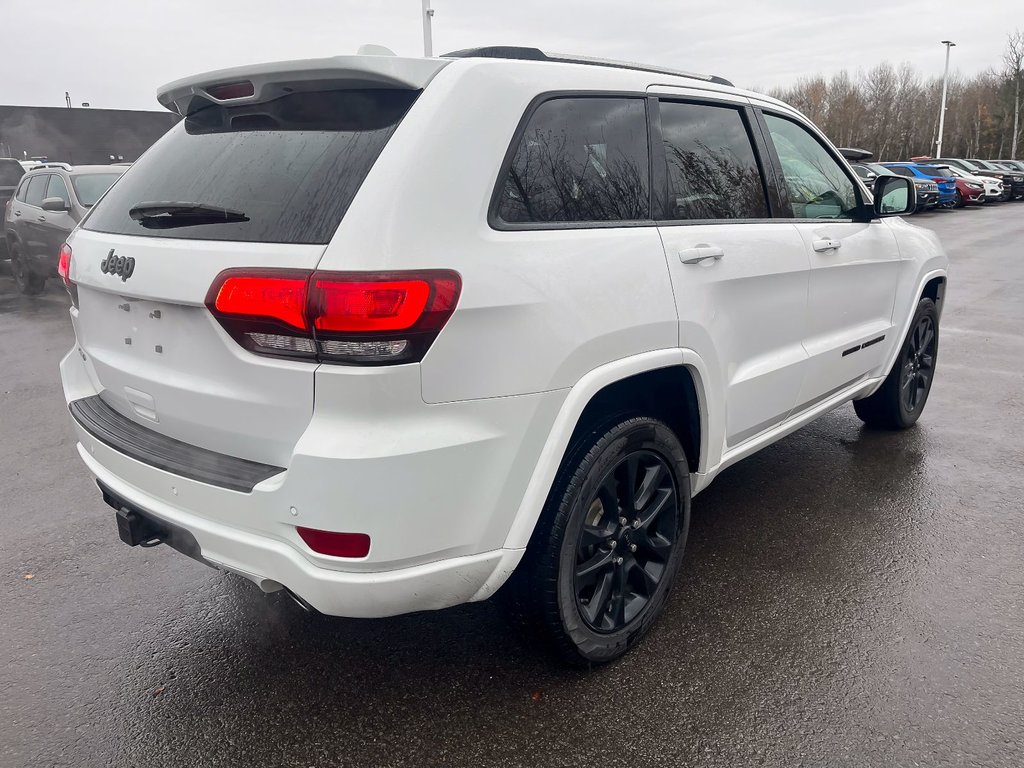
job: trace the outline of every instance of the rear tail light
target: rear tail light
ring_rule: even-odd
[[[371,541],[368,535],[360,533],[350,533],[326,531],[302,527],[297,527],[297,532],[304,542],[315,552],[335,557],[356,558],[362,558],[368,555]]]
[[[70,272],[72,257],[72,249],[67,243],[63,243],[59,252],[58,265],[57,272],[72,300],[73,306],[78,307],[78,292],[77,285],[70,279]]]
[[[378,365],[420,362],[454,310],[462,287],[459,274],[446,270],[376,273],[311,272],[270,269],[232,269],[221,273],[212,284],[205,303],[219,322],[237,342],[254,353],[357,365]]]
[[[219,84],[206,88],[207,93],[219,100],[224,101],[234,99],[250,97],[254,95],[254,84],[250,81],[242,81],[233,83]]]

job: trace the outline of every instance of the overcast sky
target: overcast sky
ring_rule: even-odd
[[[1008,32],[1024,26],[1024,0],[861,0],[854,2],[807,0],[434,0],[434,53],[481,45],[530,45],[557,52],[625,59],[720,75],[742,86],[764,89],[788,84],[805,75],[872,66],[884,60],[912,62],[924,75],[942,75],[945,38],[956,42],[951,66],[969,75],[998,65]],[[85,101],[98,108],[157,109],[155,89],[165,82],[203,71],[254,62],[353,53],[364,42],[385,45],[400,55],[423,55],[419,0],[0,0],[0,18],[4,19],[0,104],[63,106],[66,89],[76,106]]]

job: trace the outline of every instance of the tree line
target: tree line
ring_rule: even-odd
[[[824,131],[837,146],[864,148],[873,152],[877,160],[905,160],[911,157],[934,155],[938,133],[942,77],[924,78],[909,62],[896,66],[887,62],[853,75],[845,69],[829,78],[818,76],[803,78],[791,87],[773,89],[769,93],[801,110]],[[1018,152],[1024,148],[1020,110],[1024,77],[1024,33],[1018,31],[1008,36],[1007,46],[999,66],[970,77],[955,72],[949,76],[943,137],[943,155],[955,157],[978,157],[985,159],[1019,158]]]

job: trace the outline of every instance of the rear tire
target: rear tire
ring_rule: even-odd
[[[45,285],[45,278],[32,272],[24,263],[19,249],[14,246],[10,246],[10,255],[11,269],[18,291],[24,295],[36,295],[42,292]]]
[[[934,378],[938,350],[939,332],[939,320],[936,305],[930,298],[922,298],[919,303],[907,337],[903,342],[899,355],[881,387],[869,397],[854,401],[854,408],[859,418],[871,427],[897,430],[909,428],[917,421],[924,409]]]
[[[650,417],[621,417],[592,430],[570,449],[560,469],[522,561],[503,591],[514,613],[529,628],[538,632],[564,661],[579,666],[607,663],[623,655],[645,635],[663,610],[683,554],[690,516],[689,472],[684,450],[675,434],[663,423]]]
[[[965,202],[963,196],[959,190],[957,190],[955,196],[955,200],[954,207],[961,208],[965,206]]]

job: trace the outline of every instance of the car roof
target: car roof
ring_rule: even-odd
[[[425,88],[438,73],[447,68],[490,70],[498,74],[514,68],[520,76],[535,81],[538,94],[559,88],[547,82],[565,78],[555,78],[556,67],[564,73],[576,72],[583,76],[578,79],[594,82],[598,73],[609,90],[645,90],[651,87],[688,87],[753,99],[803,117],[794,107],[770,96],[737,88],[724,78],[645,64],[546,52],[536,48],[516,47],[486,47],[455,51],[438,58],[419,58],[384,55],[353,55],[314,59],[270,62],[202,73],[174,81],[158,89],[157,100],[168,109],[185,116],[209,105],[260,103],[296,90],[330,87],[330,83],[344,83],[347,88]],[[250,95],[217,98],[220,87],[252,84]]]

